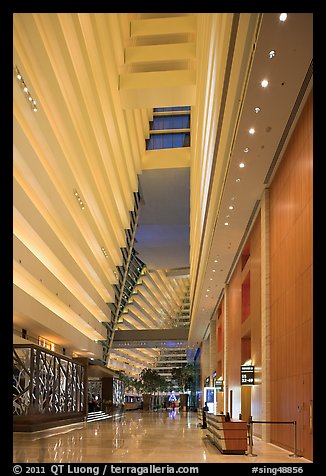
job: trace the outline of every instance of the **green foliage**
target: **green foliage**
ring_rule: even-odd
[[[143,384],[141,380],[140,379],[128,376],[124,371],[116,371],[116,372],[121,380],[123,381],[124,385],[125,391],[129,391],[132,392],[135,390],[138,394],[143,391]]]
[[[142,384],[141,380],[134,378],[133,379],[133,387],[136,391],[138,395],[139,394],[142,392]]]
[[[176,383],[183,392],[183,393],[187,392],[185,391],[190,388],[195,379],[195,369],[193,365],[189,364],[188,365],[181,367],[173,368],[171,372],[172,376],[172,380]]]
[[[167,383],[165,379],[155,370],[147,368],[143,369],[140,375],[140,379],[142,387],[142,391],[146,393],[154,393],[157,391],[161,391],[166,389],[167,387]]]

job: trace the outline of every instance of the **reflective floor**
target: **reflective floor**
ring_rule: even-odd
[[[253,453],[258,455],[251,457],[244,455],[223,455],[209,440],[206,435],[207,431],[198,427],[196,413],[191,412],[187,413],[153,412],[131,411],[120,417],[89,423],[82,423],[54,429],[30,433],[15,432],[13,438],[13,462],[18,463],[150,463],[224,463],[228,462],[249,463],[312,463],[304,458],[294,458],[289,456],[290,452],[264,442],[254,437]]]

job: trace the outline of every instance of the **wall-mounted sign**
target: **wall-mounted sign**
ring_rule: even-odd
[[[223,392],[224,390],[224,381],[222,380],[215,380],[215,387],[217,392]]]
[[[245,366],[241,366],[241,385],[253,385],[255,384],[254,379],[254,366],[250,365],[243,365]]]

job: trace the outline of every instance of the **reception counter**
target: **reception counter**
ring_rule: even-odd
[[[225,421],[226,418],[224,414],[219,414],[215,415],[211,413],[207,413],[206,416],[208,436],[210,440],[214,443],[223,454],[244,454],[247,450],[247,422],[240,420]]]

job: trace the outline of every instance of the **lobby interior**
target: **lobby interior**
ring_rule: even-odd
[[[83,406],[83,420],[69,420],[62,426],[14,431],[13,462],[194,462],[307,463],[313,461],[313,255],[312,238],[313,194],[312,138],[313,118],[313,14],[303,13],[13,13],[13,338],[15,363],[26,349],[46,348],[50,357],[86,364],[88,379],[112,378],[122,372],[135,379],[145,367],[167,373],[172,365],[195,363],[200,370],[197,396],[202,407],[206,386],[219,386],[217,410],[243,420],[295,422],[295,457],[289,456],[293,451],[293,425],[254,424],[254,456],[221,453],[198,424],[197,412],[130,411],[99,421],[89,422]],[[241,385],[240,368],[246,365],[255,369],[254,385]],[[36,415],[21,404],[14,409],[14,422],[26,413],[28,426]]]

